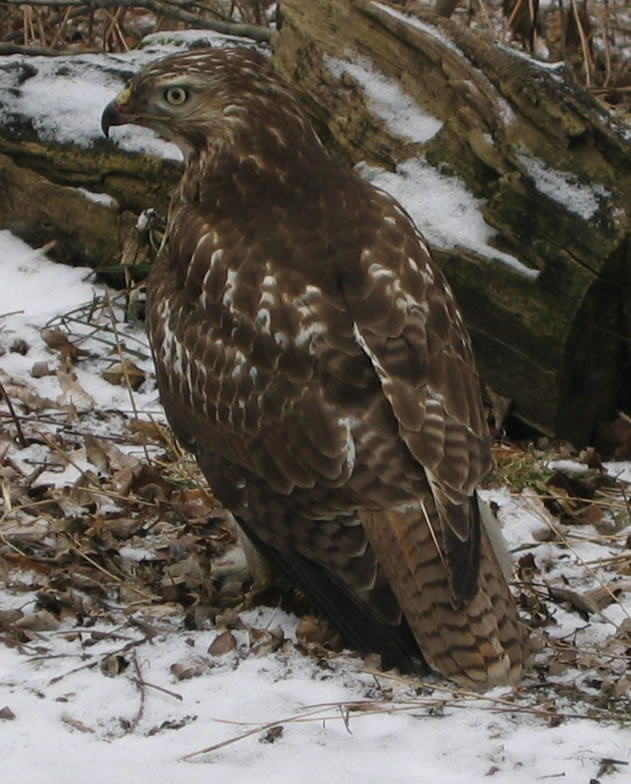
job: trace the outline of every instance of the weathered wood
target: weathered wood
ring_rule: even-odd
[[[424,14],[419,26],[366,0],[283,0],[284,26],[275,43],[274,66],[295,85],[324,139],[352,163],[364,160],[391,170],[420,157],[458,177],[481,202],[485,221],[497,231],[495,246],[538,274],[528,277],[492,257],[468,248],[463,246],[432,248],[456,291],[472,334],[484,380],[498,393],[512,399],[514,415],[543,432],[585,442],[596,422],[631,404],[630,340],[631,334],[631,161],[629,136],[584,90],[567,82],[561,70],[545,67],[494,45],[448,21]],[[86,148],[39,139],[28,117],[0,121],[0,228],[9,228],[34,245],[56,242],[51,254],[61,260],[101,267],[118,262],[140,211],[151,206],[164,214],[179,171],[179,164],[145,155],[124,153],[103,139]],[[342,59],[362,56],[401,87],[424,111],[443,122],[439,132],[422,144],[398,134],[374,111],[361,86],[351,76],[330,70],[326,55]],[[574,181],[576,193],[591,193],[593,206],[566,205],[546,192],[544,179],[534,177],[525,155],[539,162],[541,169]],[[79,189],[112,195],[113,203],[95,202]]]
[[[460,176],[472,193],[484,200],[483,217],[497,231],[496,246],[539,273],[532,280],[491,259],[465,248],[432,248],[458,296],[470,329],[484,379],[497,392],[513,400],[513,414],[540,431],[582,442],[589,438],[595,423],[630,403],[631,270],[631,148],[628,135],[590,95],[567,79],[562,68],[551,68],[493,44],[481,37],[435,15],[418,13],[418,24],[374,2],[347,0],[314,3],[309,0],[283,0],[284,26],[273,57],[278,70],[293,82],[320,123],[352,162],[364,160],[389,168],[417,156]],[[426,112],[444,122],[438,134],[422,145],[396,136],[372,110],[359,85],[346,75],[338,79],[327,66],[327,57],[369,59],[380,72],[395,80]],[[545,188],[546,170],[576,185],[576,194],[593,194],[593,208],[562,203]],[[525,156],[536,160],[543,173],[537,180]]]
[[[133,231],[137,214],[150,204],[166,214],[170,193],[179,176],[178,164],[148,156],[123,154],[110,145],[98,142],[91,149],[39,139],[34,131],[26,125],[17,132],[14,124],[10,129],[0,127],[0,227],[9,230],[35,246],[52,244],[48,255],[65,263],[82,264],[97,268],[119,263],[125,238]],[[112,196],[111,204],[91,197],[91,193]]]

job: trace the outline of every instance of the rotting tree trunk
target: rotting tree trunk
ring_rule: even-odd
[[[364,160],[393,170],[408,159],[423,159],[458,176],[482,203],[483,218],[496,230],[495,245],[538,273],[527,277],[492,258],[463,247],[432,249],[456,292],[472,335],[483,378],[498,393],[512,399],[512,414],[542,432],[583,443],[589,439],[596,422],[631,404],[631,208],[631,136],[588,93],[565,78],[563,67],[550,67],[493,44],[481,37],[433,14],[420,12],[412,19],[380,3],[352,0],[313,3],[309,0],[283,0],[284,27],[275,48],[275,67],[298,88],[314,115],[352,162]],[[440,131],[422,145],[398,136],[378,117],[362,89],[348,74],[333,75],[330,58],[368,60],[379,72],[396,81],[424,111],[443,122]],[[564,205],[559,183],[565,181],[575,201]],[[588,208],[581,199],[593,199]]]
[[[631,266],[631,151],[627,135],[585,91],[566,82],[561,70],[542,67],[430,14],[413,21],[381,4],[355,0],[283,0],[284,27],[275,42],[274,66],[296,86],[324,139],[354,163],[362,160],[395,172],[405,162],[419,158],[458,177],[481,202],[485,221],[497,231],[495,246],[537,274],[529,276],[471,248],[433,246],[433,252],[453,286],[470,329],[484,380],[498,393],[512,399],[514,415],[542,432],[585,443],[596,422],[630,406]],[[163,214],[180,169],[178,164],[145,155],[124,153],[102,138],[88,148],[40,140],[28,118],[0,119],[0,228],[8,228],[34,245],[56,242],[51,254],[60,260],[103,268],[120,260],[141,209],[153,207]],[[329,58],[362,58],[399,85],[426,112],[442,122],[439,131],[422,144],[395,132],[378,114],[355,79],[331,67]],[[575,182],[575,193],[593,193],[593,209],[562,202],[546,185],[557,181],[559,173]],[[111,203],[96,201],[79,189],[111,195]],[[535,177],[524,156],[539,162],[540,176]]]
[[[125,239],[133,233],[138,213],[150,205],[166,215],[170,193],[179,177],[179,166],[172,161],[161,160],[150,156],[126,154],[99,140],[91,149],[39,139],[27,122],[19,130],[13,122],[10,128],[0,126],[0,228],[9,229],[34,246],[50,245],[49,256],[59,261],[102,269],[119,263]],[[98,199],[90,195],[104,193],[112,197],[111,201]]]
[[[434,8],[437,14],[446,18],[449,18],[453,13],[455,9],[458,4],[459,0],[436,0]]]

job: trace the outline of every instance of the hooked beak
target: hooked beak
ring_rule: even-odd
[[[115,99],[108,103],[103,112],[101,118],[101,128],[105,136],[109,138],[109,130],[111,126],[127,124],[130,120],[127,110],[127,106],[130,96],[130,90],[126,89]]]

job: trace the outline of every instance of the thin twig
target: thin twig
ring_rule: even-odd
[[[277,35],[276,31],[264,26],[237,23],[208,19],[180,8],[176,4],[159,0],[29,0],[29,7],[35,6],[58,7],[80,7],[94,10],[108,8],[145,8],[156,14],[188,23],[196,27],[211,30],[221,34],[230,35],[249,38],[258,42],[271,44]],[[23,6],[23,0],[4,0],[5,4]],[[31,28],[31,37],[35,38],[34,32]]]
[[[170,690],[158,685],[147,681],[141,678],[132,678],[133,681],[145,687],[154,689],[174,698],[180,701],[184,699],[182,695],[176,692]]]
[[[101,656],[54,677],[48,681],[48,685],[51,686],[70,676],[87,669],[92,669],[97,666],[105,659],[111,656],[116,656],[125,653],[130,650],[147,642],[147,637],[143,638],[126,643],[124,646]]]
[[[105,301],[110,318],[110,322],[115,341],[116,348],[119,360],[130,402],[135,418],[139,417],[134,394],[132,389],[127,362],[123,354],[121,340],[120,340],[112,303],[108,294],[106,294]],[[148,449],[146,435],[141,431],[141,441],[146,461],[149,466],[153,463]]]
[[[146,690],[145,689],[145,685],[138,660],[137,652],[134,648],[131,655],[132,661],[136,675],[132,680],[139,691],[140,697],[139,706],[135,716],[130,722],[129,731],[132,732],[138,727],[144,715]]]
[[[17,437],[18,442],[21,448],[26,448],[27,443],[22,430],[19,419],[16,415],[12,402],[1,381],[0,384],[0,396],[6,401],[10,415],[16,427]]]

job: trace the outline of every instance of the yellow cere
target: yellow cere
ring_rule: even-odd
[[[120,106],[126,105],[129,101],[131,94],[131,89],[126,87],[119,95],[116,100],[116,103]]]

